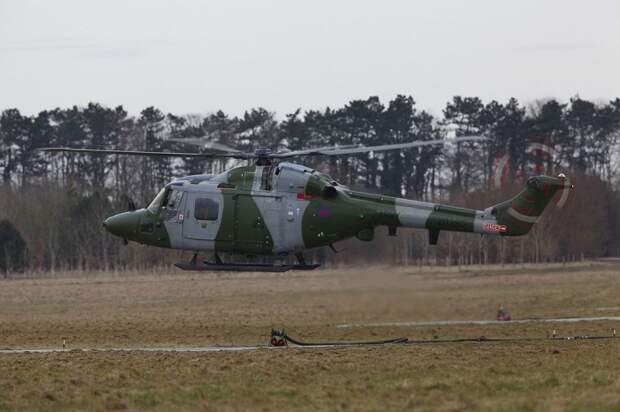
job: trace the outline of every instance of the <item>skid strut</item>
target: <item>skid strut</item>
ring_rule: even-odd
[[[199,271],[223,271],[246,272],[286,272],[290,270],[313,270],[320,266],[319,264],[311,265],[281,265],[259,264],[231,263],[225,263],[221,264],[206,262],[193,264],[191,263],[180,262],[175,264],[175,266],[182,270]]]
[[[291,270],[313,270],[320,266],[319,264],[307,264],[302,254],[298,252],[295,256],[300,264],[287,265],[285,264],[281,265],[254,263],[224,263],[216,252],[214,256],[215,263],[206,261],[198,262],[197,253],[195,253],[189,263],[183,262],[176,263],[175,266],[183,270],[198,271],[223,271],[246,272],[285,272]]]

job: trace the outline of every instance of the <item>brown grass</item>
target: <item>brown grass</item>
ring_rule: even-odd
[[[81,278],[63,276],[59,279],[0,281],[0,347],[59,347],[65,337],[70,348],[266,343],[271,326],[285,327],[290,334],[303,339],[371,339],[404,336],[415,338],[471,336],[547,336],[555,329],[559,335],[608,334],[620,325],[613,321],[546,324],[454,325],[411,327],[335,328],[340,323],[445,319],[492,319],[499,304],[504,304],[516,318],[578,315],[597,316],[620,314],[619,266],[612,262],[574,266],[446,269],[378,267],[361,270],[317,271],[311,273],[222,275],[174,273],[166,275],[115,276],[109,273]],[[0,354],[0,410],[110,409],[303,410],[330,409],[354,410],[401,409],[440,410],[513,410],[620,409],[619,341],[539,341],[535,342],[443,344],[366,348],[261,350],[241,353],[151,353],[70,352],[49,354]]]

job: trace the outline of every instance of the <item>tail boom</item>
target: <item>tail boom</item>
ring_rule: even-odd
[[[526,234],[537,221],[557,191],[566,188],[572,188],[572,185],[568,185],[562,175],[558,177],[542,176],[531,177],[527,182],[526,188],[513,198],[509,200],[483,210],[456,207],[447,205],[413,201],[404,199],[395,199],[396,212],[400,226],[406,227],[425,228],[429,230],[430,243],[435,244],[440,231],[452,231],[499,235],[504,236],[518,236]]]

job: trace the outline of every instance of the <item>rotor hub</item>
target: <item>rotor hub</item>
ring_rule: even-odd
[[[272,156],[272,150],[269,148],[264,147],[260,147],[255,150],[256,164],[258,166],[267,166],[272,164],[271,158]]]
[[[255,156],[259,158],[264,158],[268,157],[272,154],[272,150],[270,148],[264,147],[260,147],[255,150]]]

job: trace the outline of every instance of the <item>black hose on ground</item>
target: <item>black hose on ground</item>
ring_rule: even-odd
[[[408,343],[408,338],[402,337],[397,338],[373,341],[350,341],[330,342],[332,341],[324,342],[304,342],[291,337],[283,331],[272,329],[272,343],[275,336],[276,339],[283,339],[287,342],[289,342],[299,346],[344,346],[373,345],[396,344]],[[280,347],[284,345],[276,345]]]
[[[331,341],[321,342],[305,342],[291,337],[283,331],[272,329],[272,346],[285,346],[288,342],[300,346],[364,346],[394,344],[421,344],[444,343],[490,342],[507,342],[541,341],[580,340],[597,340],[616,339],[620,338],[616,335],[576,336],[556,337],[558,336],[546,337],[487,337],[485,336],[475,337],[439,339],[417,339],[411,340],[405,337],[372,341],[339,341],[335,342]],[[276,344],[273,342],[281,342]]]

